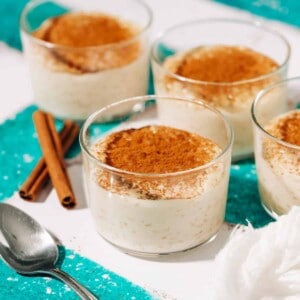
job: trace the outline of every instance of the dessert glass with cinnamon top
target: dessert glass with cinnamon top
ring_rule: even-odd
[[[266,210],[275,218],[279,215],[286,214],[295,205],[300,205],[300,77],[278,83],[260,92],[257,96],[252,107],[252,114],[254,130],[255,143],[255,156],[259,187],[260,194],[262,203]]]
[[[284,79],[286,75],[290,53],[290,46],[282,35],[257,23],[227,19],[203,19],[177,25],[165,31],[154,42],[151,53],[151,57],[154,75],[156,93],[162,95],[168,95],[200,99],[217,108],[230,120],[233,127],[235,136],[233,150],[233,159],[238,160],[253,154],[251,115],[251,105],[257,93],[269,84]]]
[[[80,138],[83,156],[83,170],[86,195],[91,213],[98,233],[106,240],[131,254],[144,256],[166,254],[186,250],[199,245],[213,238],[223,223],[226,203],[232,143],[232,128],[219,111],[203,103],[172,97],[144,96],[124,100],[106,107],[91,115],[82,127]],[[163,108],[172,108],[174,104],[182,105],[182,114],[197,118],[202,125],[196,128],[190,123],[185,122],[186,117],[175,122],[173,118],[165,118],[166,114],[161,110],[160,101],[164,104]],[[117,123],[108,123],[115,112],[130,107],[128,115]],[[204,115],[220,128],[216,131],[211,131],[202,119]]]
[[[32,86],[36,103],[40,108],[51,113],[60,118],[85,119],[93,112],[115,101],[125,98],[146,94],[148,86],[149,60],[148,31],[151,23],[152,15],[150,9],[142,2],[138,0],[95,0],[71,2],[72,1],[32,1],[27,4],[21,15],[21,36],[25,54],[29,67]]]

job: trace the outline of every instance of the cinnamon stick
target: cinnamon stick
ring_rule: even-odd
[[[71,208],[75,206],[76,202],[64,164],[62,161],[62,157],[64,149],[61,145],[59,137],[54,125],[54,121],[52,116],[41,111],[36,111],[33,116],[33,118],[38,136],[40,144],[51,180],[60,201],[63,206],[67,208]]]
[[[47,125],[48,123],[49,130],[51,133],[55,149],[56,149],[57,154],[58,154],[62,164],[64,164],[64,155],[62,147],[62,144],[60,139],[59,134],[56,133],[56,129],[54,121],[52,115],[51,115],[48,113],[45,114]]]
[[[49,174],[44,157],[42,157],[28,177],[20,188],[19,190],[19,194],[22,199],[30,201],[35,201],[39,194],[42,188],[47,182],[49,179]],[[70,147],[73,143],[75,139],[78,135],[79,130],[79,126],[75,123],[70,120],[66,120],[62,129],[59,135],[61,141],[63,154],[66,154]]]

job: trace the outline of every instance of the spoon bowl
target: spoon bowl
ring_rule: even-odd
[[[94,295],[67,274],[56,267],[57,262],[59,257],[59,253],[57,245],[51,235],[35,220],[21,210],[8,204],[0,203],[0,254],[5,262],[18,273],[26,275],[36,275],[41,274],[53,276],[68,284],[82,299],[97,299]]]

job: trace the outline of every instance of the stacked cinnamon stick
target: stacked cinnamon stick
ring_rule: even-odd
[[[55,189],[58,197],[62,205],[67,208],[72,208],[76,205],[76,201],[66,169],[64,159],[64,155],[68,150],[77,136],[79,131],[79,126],[71,120],[66,120],[60,134],[56,130],[54,120],[51,114],[43,112],[38,110],[34,113],[33,118],[42,152],[43,156],[38,163],[20,189],[19,193],[22,198],[29,201],[35,201],[45,184],[50,178]]]

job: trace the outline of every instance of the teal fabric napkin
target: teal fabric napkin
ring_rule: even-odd
[[[111,272],[90,260],[79,255],[70,250],[60,247],[61,269],[68,273],[75,278],[92,292],[96,296],[102,300],[155,300],[154,296],[152,296],[145,290],[122,277]],[[59,281],[46,277],[32,277],[22,276],[13,271],[0,260],[0,300],[22,300],[26,299],[49,300],[55,300],[59,299],[72,300],[80,298],[70,288]]]
[[[295,26],[300,27],[300,0],[215,0],[215,1],[239,8],[268,19],[278,20]]]
[[[21,44],[19,32],[19,18],[21,13],[24,6],[29,0],[17,0],[13,1],[9,0],[0,0],[0,24],[1,28],[0,33],[0,40],[8,44],[8,45],[17,49],[21,49]]]

